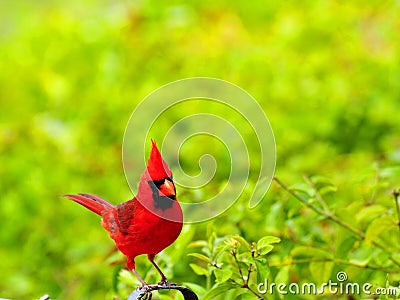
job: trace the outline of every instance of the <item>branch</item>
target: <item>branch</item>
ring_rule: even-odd
[[[304,180],[305,180],[307,184],[311,186],[315,192],[315,195],[317,200],[321,205],[326,212],[330,211],[328,206],[324,200],[321,195],[318,191],[313,182],[306,176],[304,176]]]
[[[197,296],[193,291],[188,288],[181,286],[173,285],[175,284],[166,285],[150,284],[152,285],[145,286],[141,286],[137,288],[128,296],[128,300],[152,299],[152,292],[158,290],[162,290],[167,289],[169,290],[174,289],[179,291],[183,296],[185,300],[198,300]]]
[[[249,284],[248,284],[251,272],[251,263],[248,270],[248,274],[247,281],[245,278],[240,267],[239,262],[237,258],[236,253],[235,251],[231,251],[232,256],[233,256],[238,268],[240,275],[242,279],[243,283],[242,285],[238,285],[242,288],[245,288],[255,295],[258,299],[263,299],[262,296],[255,291],[251,288],[250,288]],[[236,281],[232,280],[234,282],[237,284],[238,284]]]
[[[235,250],[234,250],[232,251],[231,252],[232,256],[233,256],[236,263],[241,277],[243,281],[243,285],[247,284],[246,283],[245,279],[243,275],[242,271],[237,258]]]
[[[397,213],[398,219],[399,234],[400,236],[400,206],[398,200],[398,199],[400,195],[400,190],[393,190],[393,195],[396,206]]]
[[[314,206],[300,196],[292,190],[282,182],[276,177],[272,178],[286,191],[309,208],[316,212],[317,214],[322,215],[328,219],[329,219],[340,225],[358,236],[362,239],[365,239],[365,234],[361,231],[344,222],[336,216],[330,211],[329,210],[325,211],[324,210]]]
[[[365,240],[366,236],[365,233],[360,230],[355,228],[349,224],[345,222],[339,218],[332,212],[330,210],[326,211],[310,204],[309,202],[300,196],[292,190],[286,185],[282,182],[276,177],[272,179],[277,182],[282,188],[306,206],[318,214],[323,216],[341,226],[349,231],[350,231],[360,238],[360,239]],[[387,247],[384,245],[372,239],[371,243],[376,247],[387,253]],[[400,263],[391,256],[388,258],[391,262],[400,267]]]

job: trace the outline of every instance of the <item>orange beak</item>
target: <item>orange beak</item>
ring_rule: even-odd
[[[169,180],[165,180],[165,182],[160,186],[159,193],[160,196],[175,196],[175,187],[173,183]]]

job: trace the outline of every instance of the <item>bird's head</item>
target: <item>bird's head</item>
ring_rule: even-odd
[[[176,189],[172,177],[172,173],[167,164],[162,157],[154,140],[152,142],[152,147],[146,168],[143,173],[140,180],[138,194],[137,196],[140,200],[149,203],[150,197],[153,202],[154,208],[163,210],[163,211],[172,207],[173,203],[176,199]]]

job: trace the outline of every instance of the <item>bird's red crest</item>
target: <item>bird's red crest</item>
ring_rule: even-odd
[[[150,155],[147,166],[147,170],[149,175],[152,180],[159,180],[163,179],[167,177],[171,177],[172,173],[168,165],[163,159],[157,147],[156,143],[153,139],[152,142],[152,148],[150,154]]]

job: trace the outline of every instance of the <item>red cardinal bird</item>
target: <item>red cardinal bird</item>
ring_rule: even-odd
[[[115,242],[119,250],[128,257],[127,264],[128,268],[132,270],[143,286],[147,285],[139,275],[135,269],[135,257],[141,254],[147,254],[148,258],[160,274],[162,278],[159,284],[169,284],[168,280],[154,261],[155,255],[174,242],[181,232],[183,219],[182,210],[176,198],[176,190],[172,178],[172,173],[167,164],[163,159],[154,141],[152,141],[152,148],[147,167],[141,176],[137,196],[130,200],[116,206],[97,196],[91,194],[63,195],[84,206],[102,217],[102,226],[109,232],[110,236]]]

